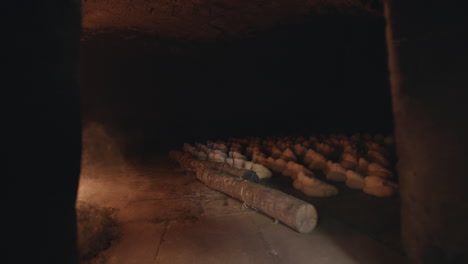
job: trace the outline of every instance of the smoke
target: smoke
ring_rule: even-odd
[[[83,147],[82,151],[81,172],[80,178],[95,178],[114,177],[122,175],[127,163],[124,157],[121,144],[119,143],[118,136],[110,133],[102,123],[92,122],[83,127],[82,141]]]

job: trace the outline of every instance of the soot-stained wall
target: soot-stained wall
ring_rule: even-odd
[[[399,161],[398,168],[401,204],[401,226],[402,242],[410,263],[418,264],[441,263],[468,263],[468,246],[466,222],[468,215],[468,194],[465,189],[468,184],[466,173],[468,121],[466,117],[468,92],[466,88],[468,84],[466,76],[468,69],[466,62],[468,58],[467,23],[465,12],[450,1],[426,4],[421,1],[394,0],[386,3],[387,34],[390,58],[391,80],[397,150]]]
[[[391,103],[389,90],[383,17],[336,14],[305,16],[295,22],[281,23],[257,30],[246,35],[198,40],[177,39],[155,34],[144,34],[140,31],[116,30],[84,35],[81,45],[83,114],[85,125],[94,122],[102,123],[123,147],[125,153],[158,152],[181,146],[182,141],[200,138],[209,139],[228,136],[306,134],[317,133],[365,131],[381,131],[391,133],[392,127]]]
[[[77,263],[75,203],[80,172],[81,140],[81,129],[78,75],[78,59],[80,32],[80,7],[78,1],[68,0],[32,1],[6,1],[2,7],[7,21],[15,21],[8,26],[5,52],[8,68],[3,87],[7,94],[4,98],[8,105],[3,112],[7,119],[4,123],[6,134],[7,173],[2,172],[6,181],[2,183],[7,190],[6,206],[8,210],[2,212],[6,221],[5,230],[7,235],[4,239],[8,244],[6,263]]]

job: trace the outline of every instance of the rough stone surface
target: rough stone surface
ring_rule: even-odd
[[[402,205],[402,235],[407,253],[412,263],[468,263],[468,246],[466,222],[468,215],[468,199],[466,169],[468,123],[466,118],[468,94],[466,88],[468,84],[466,76],[468,55],[466,35],[467,23],[464,12],[447,2],[436,5],[422,5],[420,1],[389,0],[386,7],[387,39],[391,77],[392,95],[398,157],[400,161],[398,165]]]
[[[267,27],[275,24],[294,21],[311,13],[355,13],[379,15],[381,10],[378,1],[368,1],[350,0],[317,1],[313,0],[273,1],[256,0],[248,1],[216,0],[106,0],[99,1],[88,0],[82,0],[83,27],[85,31],[128,30],[133,30],[145,33],[155,34],[172,38],[195,39],[204,39],[224,37],[230,37],[251,32],[257,29]]]

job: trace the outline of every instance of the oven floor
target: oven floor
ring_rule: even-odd
[[[388,203],[394,204],[398,201],[379,200],[359,192],[345,191],[335,198],[323,200],[301,197],[317,207],[319,218],[317,228],[309,234],[301,234],[265,215],[243,206],[241,202],[234,200],[223,194],[208,188],[196,180],[195,176],[186,174],[175,164],[166,157],[159,157],[152,160],[150,165],[141,165],[123,166],[117,170],[94,170],[91,177],[81,177],[77,199],[95,203],[99,205],[118,209],[117,218],[119,224],[120,238],[112,242],[111,246],[100,254],[95,263],[149,264],[178,263],[223,264],[236,263],[316,263],[320,264],[337,263],[341,264],[354,263],[364,264],[397,263],[405,262],[398,243],[398,228],[388,222],[394,220],[384,219],[386,213],[391,214],[395,207],[389,207]],[[264,183],[278,188],[278,180]],[[291,192],[291,188],[283,188],[285,192]]]

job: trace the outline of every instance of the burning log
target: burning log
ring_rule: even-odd
[[[247,206],[261,211],[301,233],[309,233],[316,227],[317,221],[317,212],[314,206],[294,197],[273,189],[237,178],[229,176],[222,172],[217,171],[211,168],[203,167],[198,167],[196,175],[198,179],[210,188],[224,193],[238,200],[243,201]]]

